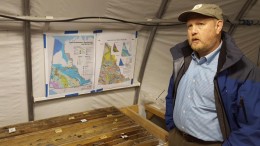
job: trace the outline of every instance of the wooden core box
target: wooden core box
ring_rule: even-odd
[[[55,146],[59,145],[66,146],[109,146],[113,145],[120,146],[151,146],[166,145],[167,137],[167,132],[144,118],[143,118],[136,113],[136,107],[128,107],[120,109],[113,107],[103,108],[85,112],[77,113],[56,117],[19,124],[7,126],[0,128],[0,146]]]

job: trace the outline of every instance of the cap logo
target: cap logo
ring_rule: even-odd
[[[202,7],[202,4],[198,4],[194,6],[192,10],[194,10],[198,9]]]

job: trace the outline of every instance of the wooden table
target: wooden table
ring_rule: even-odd
[[[151,119],[152,117],[156,115],[157,116],[163,119],[165,119],[164,113],[165,115],[165,110],[161,108],[155,104],[145,104],[144,107],[145,107],[146,117],[147,119]]]
[[[17,145],[22,146],[54,146],[58,145],[69,146],[94,146],[103,145],[130,146],[134,145],[139,146],[154,146],[159,144],[163,145],[167,145],[168,132],[164,130],[138,114],[138,106],[132,106],[119,109],[114,107],[104,108],[83,112],[66,115],[30,122],[6,126],[0,128],[0,145],[3,146]]]

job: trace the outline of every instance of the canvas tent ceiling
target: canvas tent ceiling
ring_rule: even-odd
[[[25,42],[24,37],[23,22],[6,19],[1,19],[0,28],[0,59],[1,63],[0,67],[1,71],[0,76],[0,89],[2,94],[0,96],[0,126],[24,122],[28,121],[27,84],[26,67],[26,49],[30,49],[24,47]],[[92,16],[117,18],[121,19],[144,20],[155,17],[163,0],[149,0],[147,1],[133,0],[53,0],[30,0],[30,16],[35,17],[53,16],[54,18],[61,17],[67,18],[80,17],[88,17]],[[77,23],[73,22],[55,23],[43,23],[31,22],[31,43],[32,89],[33,97],[39,97],[44,96],[44,60],[42,36],[42,32],[58,32],[67,30],[92,31],[96,29],[115,31],[137,30],[139,32],[136,58],[135,73],[135,80],[137,80],[143,61],[145,54],[145,50],[152,27],[146,27],[139,25],[120,23]],[[154,37],[146,66],[139,96],[139,104],[150,102],[155,102],[164,107],[164,99],[168,84],[172,69],[172,61],[169,49],[186,38],[186,25],[176,25],[169,27],[158,27],[155,37]],[[244,5],[248,2],[252,2],[243,14],[241,19],[258,21],[258,25],[238,25],[232,35],[243,52],[256,64],[258,63],[260,40],[260,29],[259,24],[260,2],[256,0],[251,1],[243,0],[229,0],[225,1],[211,0],[198,0],[190,1],[168,0],[162,19],[169,19],[176,23],[178,14],[185,10],[190,9],[196,4],[201,3],[215,3],[220,5],[230,21],[235,22],[237,17]],[[128,89],[110,91],[97,94],[88,94],[80,97],[66,98],[41,102],[33,104],[34,108],[34,120],[65,114],[88,110],[96,108],[112,106],[120,107],[132,105],[135,97],[136,88],[126,88]],[[0,14],[4,15],[19,16],[23,16],[24,0],[11,1],[9,0],[2,0],[0,7]],[[228,31],[231,25],[226,23],[225,30]],[[156,100],[160,94],[160,100]]]

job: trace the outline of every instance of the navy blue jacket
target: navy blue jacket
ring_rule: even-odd
[[[255,66],[252,62],[246,58],[235,44],[232,38],[227,33],[223,32],[222,35],[222,39],[223,43],[220,52],[217,71],[214,80],[214,91],[216,104],[216,108],[221,130],[224,139],[223,146],[260,146],[260,69]],[[175,127],[173,120],[173,112],[177,88],[179,81],[188,68],[190,63],[192,50],[189,45],[187,40],[179,44],[178,44],[171,49],[173,60],[173,73],[170,79],[168,90],[168,94],[166,97],[166,111],[165,115],[166,125],[169,131]]]

